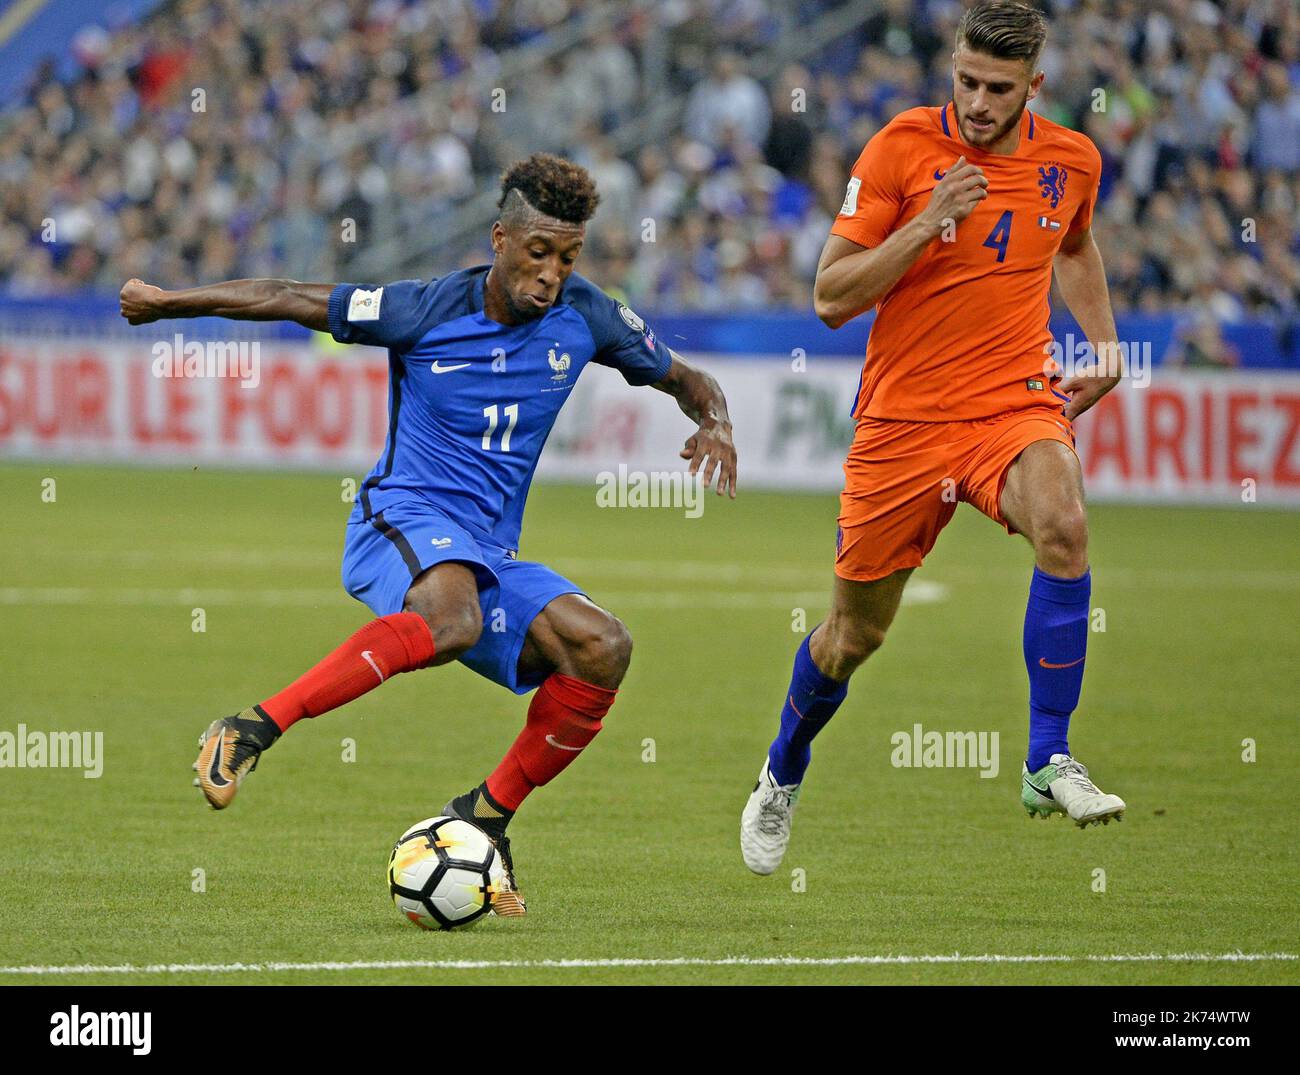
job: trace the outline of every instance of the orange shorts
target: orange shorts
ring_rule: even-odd
[[[1056,405],[1014,411],[979,420],[930,422],[860,419],[844,468],[846,483],[842,493],[837,540],[836,575],[847,580],[872,581],[901,569],[919,567],[961,501],[969,503],[1013,533],[998,505],[1008,468],[1028,445],[1039,440],[1056,440],[1074,449],[1073,427]]]

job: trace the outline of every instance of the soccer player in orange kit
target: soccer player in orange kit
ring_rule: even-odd
[[[1088,629],[1090,581],[1081,471],[1071,424],[1119,381],[1118,346],[1102,261],[1090,231],[1102,163],[1090,139],[1026,110],[1045,80],[1036,67],[1048,31],[1042,15],[1021,3],[979,3],[964,14],[955,37],[952,101],[941,106],[903,111],[869,141],[852,171],[843,205],[820,258],[814,292],[815,312],[833,329],[877,305],[855,408],[856,434],[844,467],[832,608],[799,648],[777,735],[741,818],[741,852],[751,871],[770,875],[782,861],[812,740],[846,697],[848,677],[882,644],[910,573],[921,564],[961,499],[1031,542],[1035,557],[1023,638],[1030,683],[1030,731],[1020,799],[1031,816],[1065,813],[1081,826],[1121,817],[1125,802],[1099,790],[1069,751],[1066,731],[1080,694]],[[1050,360],[1049,295],[1053,269],[1066,303],[1103,361],[1081,375],[1064,377]]]

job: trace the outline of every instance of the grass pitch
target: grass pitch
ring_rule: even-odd
[[[540,487],[533,492],[521,555],[557,566],[628,623],[637,643],[631,671],[602,735],[582,759],[528,802],[511,829],[530,915],[450,934],[421,933],[399,918],[387,896],[383,869],[395,836],[491,770],[521,724],[527,703],[458,666],[404,675],[341,710],[295,727],[265,758],[229,812],[213,813],[190,784],[196,737],[209,720],[255,702],[294,678],[371,616],[338,586],[345,505],[333,477],[42,465],[0,467],[0,731],[102,731],[105,769],[98,780],[71,769],[0,769],[0,982],[585,983],[1263,983],[1300,981],[1297,960],[1211,962],[1109,957],[1297,953],[1297,816],[1284,790],[1300,771],[1295,729],[1300,640],[1300,546],[1294,514],[1103,506],[1092,508],[1094,605],[1105,612],[1105,631],[1092,634],[1083,701],[1070,742],[1101,785],[1129,801],[1125,823],[1079,831],[1062,818],[1031,822],[1017,803],[1027,695],[1019,639],[1031,560],[1028,548],[964,506],[925,567],[884,648],[854,680],[846,704],[817,743],[785,866],[769,879],[750,876],[738,856],[737,819],[773,732],[804,608],[810,628],[824,612],[831,579],[835,497],[743,493],[735,503],[710,502],[699,521],[670,510],[597,510],[591,488]],[[919,723],[925,730],[998,732],[1000,770],[894,768],[890,737]],[[209,971],[57,973],[51,967],[211,966]],[[1051,956],[1051,962],[911,962],[953,956]],[[41,501],[44,477],[57,479],[57,500]]]

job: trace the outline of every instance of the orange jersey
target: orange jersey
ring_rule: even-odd
[[[870,333],[854,416],[913,421],[941,421],[978,419],[1051,401],[1052,338],[1047,325],[1053,260],[1064,238],[1090,227],[1101,170],[1100,154],[1088,137],[1025,110],[1015,153],[1000,156],[966,144],[958,134],[952,103],[941,108],[923,107],[903,111],[869,141],[854,167],[844,203],[831,231],[865,247],[876,247],[925,208],[940,177],[962,156],[985,171],[989,194],[955,229],[951,243],[936,238],[881,300]]]

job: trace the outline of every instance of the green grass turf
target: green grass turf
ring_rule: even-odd
[[[1300,769],[1295,733],[1300,564],[1295,514],[1098,506],[1092,511],[1094,598],[1108,629],[1091,637],[1088,676],[1071,743],[1102,786],[1130,802],[1125,824],[1079,831],[1062,819],[1030,821],[1017,804],[1026,692],[1019,639],[1030,558],[1028,547],[964,507],[917,578],[946,586],[945,601],[904,607],[886,646],[853,683],[846,705],[818,742],[785,867],[769,879],[750,876],[738,857],[737,819],[772,732],[798,634],[790,629],[795,606],[816,623],[830,590],[834,497],[745,493],[734,503],[711,502],[699,521],[665,510],[597,510],[591,487],[538,487],[529,508],[523,555],[555,564],[627,621],[637,642],[631,671],[602,737],[568,772],[529,801],[511,829],[530,914],[453,934],[422,933],[400,919],[388,899],[382,874],[394,837],[491,770],[523,719],[526,703],[458,666],[402,676],[344,709],[296,727],[267,757],[229,812],[213,813],[190,784],[196,737],[208,721],[260,699],[301,672],[371,616],[337,586],[345,505],[331,477],[42,465],[0,467],[0,730],[103,730],[106,746],[101,780],[66,770],[0,770],[0,965],[914,955],[1297,952],[1297,817],[1287,791]],[[0,978],[0,982],[483,982],[1260,983],[1300,981],[1300,963],[1074,963],[1068,964],[450,969]],[[892,767],[890,735],[917,722],[927,729],[999,731],[1001,773]],[[87,588],[56,603],[32,603],[22,589]],[[57,478],[57,502],[42,503],[40,479]],[[193,606],[206,608],[206,633],[190,630]],[[356,739],[357,762],[341,761],[343,738]],[[1258,742],[1258,762],[1240,759],[1246,737]],[[207,892],[191,892],[193,869],[206,870]],[[806,892],[792,891],[792,869],[806,871]],[[657,761],[643,762],[643,740],[654,739]]]

